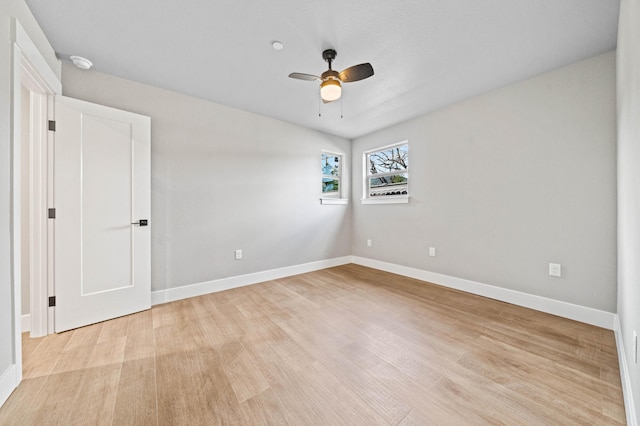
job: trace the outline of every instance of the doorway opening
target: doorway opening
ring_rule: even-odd
[[[30,327],[34,335],[46,335],[53,324],[48,320],[49,314],[46,297],[53,282],[49,279],[51,266],[49,245],[52,238],[52,229],[47,222],[46,209],[51,195],[49,175],[51,171],[49,163],[52,138],[47,125],[49,114],[53,115],[53,96],[61,93],[61,83],[59,78],[40,52],[20,23],[13,17],[11,23],[12,56],[11,107],[12,114],[11,129],[11,264],[13,287],[13,301],[14,331],[12,344],[13,356],[13,389],[22,381],[22,311],[28,307]],[[22,302],[23,293],[22,276],[23,271],[27,272],[28,299]],[[25,241],[29,247],[22,247]],[[28,170],[23,170],[23,166],[27,166]]]

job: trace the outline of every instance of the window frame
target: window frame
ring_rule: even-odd
[[[344,181],[343,177],[344,173],[344,163],[345,155],[338,152],[327,150],[321,150],[321,164],[325,156],[332,157],[338,157],[338,175],[325,175],[321,168],[320,182],[321,180],[320,194],[321,192],[320,200],[321,204],[325,204],[329,205],[334,204],[347,204],[349,200],[343,198],[344,190]],[[334,193],[326,193],[322,191],[322,184],[324,179],[329,178],[338,181],[338,190]]]
[[[410,173],[410,166],[402,170],[377,174],[371,174],[369,170],[369,156],[374,153],[380,152],[407,145],[407,156],[410,151],[408,139],[398,142],[368,150],[363,152],[363,196],[361,200],[361,204],[388,204],[409,203]],[[371,190],[370,183],[372,178],[377,176],[381,177],[397,175],[400,174],[406,174],[407,178],[406,187],[406,194],[392,195],[385,195],[371,196]]]

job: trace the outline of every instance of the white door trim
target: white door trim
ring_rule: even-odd
[[[61,83],[25,30],[15,18],[11,18],[11,39],[12,43],[11,74],[11,109],[12,113],[10,134],[11,140],[11,242],[12,265],[13,303],[14,318],[13,359],[15,367],[15,387],[22,381],[21,303],[21,209],[20,197],[21,189],[21,106],[21,88],[23,83],[32,78],[31,83],[35,83],[48,95],[61,94],[62,88]],[[48,246],[46,240],[38,243]],[[45,281],[44,285],[47,292]]]
[[[20,58],[22,61],[28,63],[41,81],[42,88],[51,94],[62,94],[62,84],[54,72],[50,67],[28,34],[17,19],[11,17],[11,41],[19,48],[21,53]],[[14,79],[18,76],[14,75]]]
[[[48,205],[47,192],[47,180],[48,162],[47,143],[48,131],[46,127],[48,106],[47,94],[39,83],[31,70],[23,65],[22,70],[22,83],[29,91],[30,116],[29,121],[29,150],[21,153],[23,164],[29,163],[29,208],[28,223],[30,240],[29,245],[29,266],[30,304],[29,327],[31,337],[40,337],[47,334],[47,265],[47,217],[45,213]]]

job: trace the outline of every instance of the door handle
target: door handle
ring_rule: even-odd
[[[148,220],[146,219],[142,219],[137,222],[133,222],[132,225],[138,225],[142,227],[143,226],[148,226]]]

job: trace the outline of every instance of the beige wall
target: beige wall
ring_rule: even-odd
[[[636,414],[640,412],[640,369],[634,359],[633,332],[640,332],[640,141],[640,3],[636,0],[622,0],[619,27],[617,68],[618,146],[618,298],[617,309],[621,326],[621,333],[634,397],[633,402]]]
[[[95,72],[85,72],[65,63],[63,70],[63,91],[64,95],[151,116],[152,130],[152,289],[159,290],[349,255],[351,248],[351,206],[339,205],[320,205],[321,150],[344,153],[349,161],[350,144],[347,140],[255,114]],[[234,249],[243,249],[244,260],[234,260]]]
[[[615,53],[610,52],[474,98],[354,140],[353,145],[353,251],[355,255],[506,288],[610,312],[616,312],[616,265],[615,82]],[[393,205],[362,205],[362,151],[404,140],[409,140],[410,164],[410,203]],[[563,264],[563,278],[549,277],[547,268],[550,262]],[[427,249],[432,246],[437,249],[437,257],[429,257]],[[372,239],[372,247],[367,247],[366,239]]]

